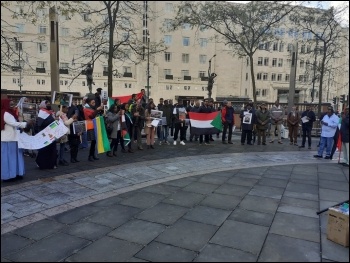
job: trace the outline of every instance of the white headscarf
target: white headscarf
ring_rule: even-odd
[[[25,101],[27,98],[26,97],[22,97],[19,101],[17,105],[16,106],[17,108],[22,109],[22,105]]]
[[[39,106],[39,109],[46,108],[46,105],[47,101],[45,100],[41,102]]]

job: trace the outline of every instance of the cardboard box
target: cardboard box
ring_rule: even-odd
[[[330,240],[344,246],[345,247],[349,247],[349,215],[342,213],[337,207],[333,207],[328,209],[328,215],[327,236],[328,237],[326,238]]]

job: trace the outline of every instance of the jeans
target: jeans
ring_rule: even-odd
[[[87,134],[86,131],[84,131],[81,136],[82,136],[82,141],[80,145],[78,146],[81,148],[88,148]]]
[[[321,137],[321,141],[320,146],[318,151],[318,155],[321,156],[323,156],[323,152],[325,147],[326,147],[326,156],[330,156],[331,154],[331,150],[333,143],[333,137]]]
[[[167,141],[168,139],[169,133],[169,129],[168,125],[164,125],[163,127],[162,125],[163,133],[163,141]]]
[[[59,159],[61,161],[65,160],[64,159],[64,156],[66,143],[60,143]]]

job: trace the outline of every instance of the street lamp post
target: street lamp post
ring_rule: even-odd
[[[22,47],[20,45],[20,41],[16,38],[18,37],[14,37],[15,42],[16,41],[18,49],[18,59],[19,75],[19,82],[20,96],[22,93],[22,74],[21,57],[21,49]]]
[[[148,33],[147,38],[147,99],[148,101],[150,96],[149,91],[149,81],[151,76],[150,75],[150,52],[149,48],[150,38]]]
[[[294,44],[296,45],[293,44],[292,59],[291,63],[290,80],[289,92],[288,101],[288,111],[289,113],[291,109],[294,104],[295,89],[296,81],[297,60],[298,50],[298,43]]]

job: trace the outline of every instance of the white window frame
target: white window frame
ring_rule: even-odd
[[[61,27],[60,34],[61,32],[60,36],[65,37],[69,36],[70,31],[69,28]]]
[[[43,53],[47,53],[48,49],[48,47],[47,43],[45,43],[39,42],[41,43],[37,43],[37,45],[38,53],[43,54]]]
[[[273,58],[272,63],[272,67],[277,67],[277,58]]]
[[[39,25],[38,28],[38,34],[42,34],[46,35],[47,33],[47,26],[45,25]]]
[[[276,81],[276,73],[271,73],[271,81]]]
[[[165,56],[164,59],[165,57],[165,62],[171,62],[172,54],[171,52],[165,52]]]
[[[264,66],[269,66],[269,59],[270,58],[266,57],[264,59]]]
[[[189,70],[181,70],[181,73],[182,79],[186,76],[190,76],[190,74]]]
[[[262,66],[263,64],[263,57],[258,57],[258,66]]]
[[[277,77],[277,81],[282,81],[282,74],[278,74]]]
[[[24,33],[25,32],[24,27],[25,29],[25,24],[21,23],[16,23],[16,32],[19,33]]]
[[[171,70],[172,69],[165,69],[163,70],[164,74],[164,79],[166,75],[172,75]]]
[[[165,35],[164,37],[164,41],[165,45],[166,45],[170,46],[172,43],[172,35]]]
[[[188,37],[183,37],[182,42],[184,47],[185,46],[190,46],[190,38]]]
[[[199,63],[202,64],[206,64],[207,60],[207,55],[201,55],[203,54],[199,55]]]
[[[263,73],[263,80],[266,81],[268,80],[268,73]]]
[[[204,48],[206,48],[208,45],[208,39],[206,38],[200,38],[199,42],[201,47]]]
[[[45,61],[37,61],[37,68],[47,68],[47,62]]]
[[[283,67],[283,58],[279,58],[278,61],[278,67]]]
[[[189,54],[187,53],[183,53],[182,56],[182,63],[187,63],[185,64],[189,63]]]

